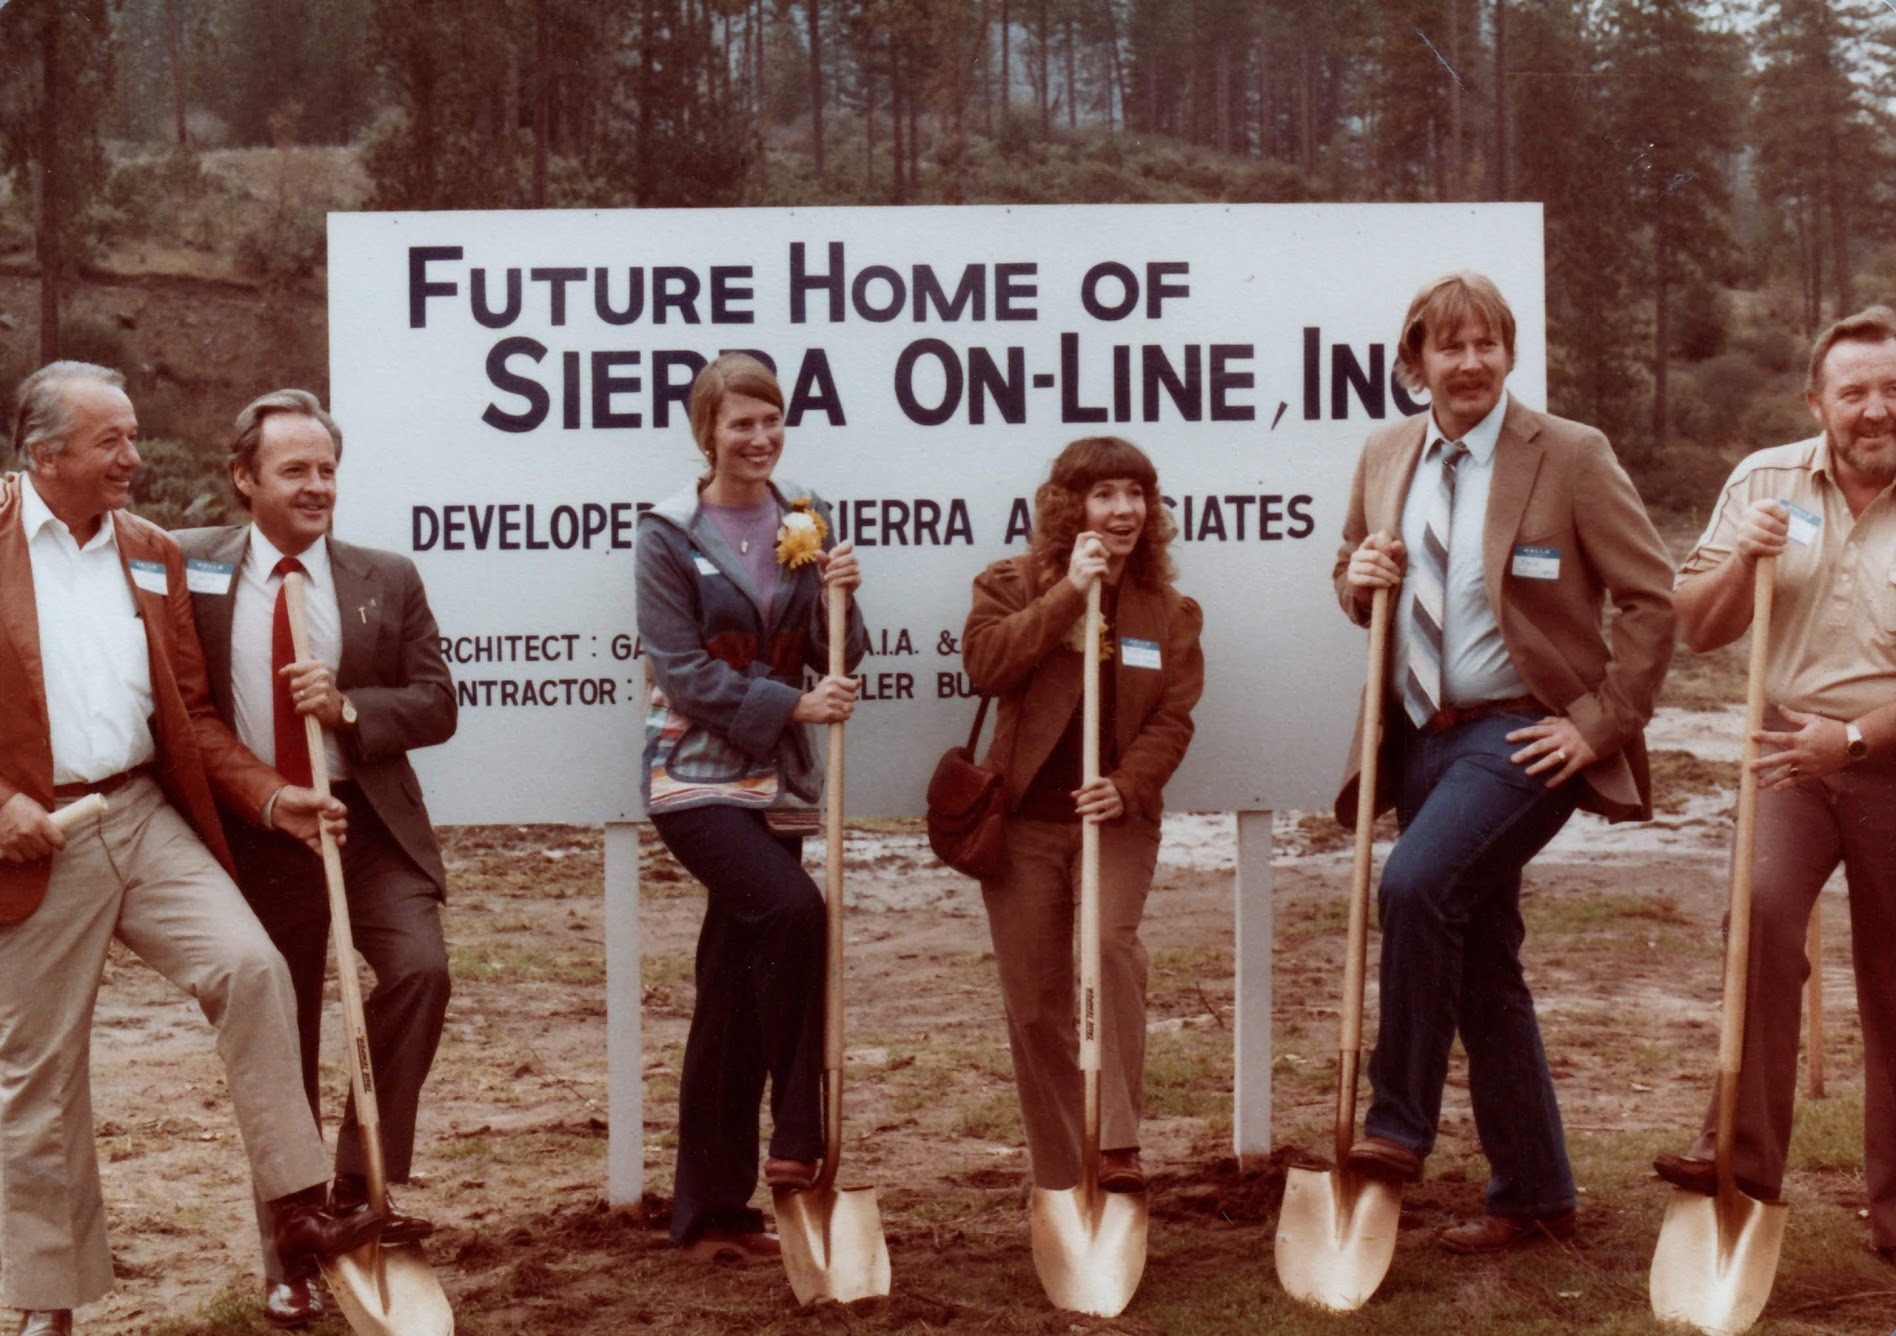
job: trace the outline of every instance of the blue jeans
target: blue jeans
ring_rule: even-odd
[[[1492,1169],[1485,1207],[1492,1214],[1521,1218],[1544,1218],[1573,1208],[1576,1200],[1557,1103],[1519,953],[1525,931],[1519,908],[1522,869],[1564,825],[1578,802],[1577,778],[1553,790],[1507,758],[1517,748],[1505,735],[1542,717],[1537,712],[1493,714],[1434,734],[1419,734],[1398,709],[1390,723],[1401,833],[1380,880],[1380,1024],[1369,1072],[1374,1097],[1364,1128],[1426,1156],[1434,1146],[1450,1049],[1458,1029],[1469,1060],[1469,1086],[1478,1135]]]

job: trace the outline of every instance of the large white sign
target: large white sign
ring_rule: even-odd
[[[1542,226],[1538,205],[1088,206],[331,215],[329,231],[332,402],[347,437],[338,534],[412,556],[422,572],[458,684],[462,724],[452,744],[416,756],[434,817],[443,822],[620,820],[637,815],[643,668],[637,657],[632,559],[638,510],[687,486],[700,470],[684,411],[694,370],[723,349],[755,349],[773,361],[790,398],[788,442],[778,474],[830,499],[866,570],[862,599],[875,653],[862,666],[865,702],[850,730],[849,809],[860,816],[917,814],[935,757],[965,734],[975,708],[957,651],[972,578],[987,562],[1025,547],[1031,494],[1061,445],[1084,434],[1122,434],[1152,455],[1179,526],[1178,583],[1204,606],[1207,686],[1190,755],[1166,794],[1174,809],[1325,807],[1333,794],[1362,680],[1363,637],[1336,609],[1329,578],[1356,454],[1370,428],[1419,406],[1394,383],[1392,346],[1406,302],[1425,279],[1449,269],[1478,268],[1497,280],[1521,319],[1520,358],[1510,388],[1538,407],[1544,400]]]

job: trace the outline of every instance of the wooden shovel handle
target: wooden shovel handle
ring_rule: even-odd
[[[1745,727],[1732,864],[1720,1038],[1716,1128],[1716,1158],[1721,1194],[1731,1183],[1731,1155],[1735,1126],[1736,1093],[1741,1064],[1747,998],[1746,989],[1751,928],[1752,869],[1759,785],[1753,766],[1760,751],[1754,735],[1762,728],[1765,700],[1765,677],[1771,625],[1776,558],[1767,556],[1757,560],[1754,576],[1754,602],[1748,670]]]
[[[86,818],[104,814],[108,807],[107,799],[100,793],[89,793],[71,803],[48,814],[52,823],[63,832]]]
[[[379,1130],[379,1113],[345,885],[339,850],[333,837],[319,819],[322,858],[329,903],[337,971],[357,1119],[366,1168],[367,1199],[371,1209],[380,1214],[386,1210],[386,1173]],[[294,571],[285,575],[283,585],[294,656],[300,661],[310,657],[303,575]],[[322,727],[314,715],[303,715],[314,789],[326,798],[330,795],[330,780]]]
[[[825,1065],[824,1114],[826,1152],[817,1187],[827,1189],[834,1178],[840,1159],[842,1112],[842,1076],[845,1052],[844,999],[844,890],[843,857],[845,802],[845,724],[837,720],[827,725],[828,762],[824,796],[825,888],[827,931],[824,1044]],[[828,674],[841,677],[846,670],[846,646],[849,594],[844,588],[827,590]]]
[[[1100,1129],[1099,1078],[1101,1063],[1099,1038],[1101,955],[1100,928],[1100,872],[1099,825],[1081,818],[1079,1063],[1085,1082],[1084,1148],[1087,1175],[1095,1173]],[[1100,580],[1096,578],[1088,587],[1082,651],[1082,784],[1090,784],[1100,776],[1100,691],[1102,624]]]
[[[1338,1055],[1338,1094],[1335,1127],[1336,1156],[1339,1168],[1353,1140],[1366,975],[1368,899],[1373,859],[1373,831],[1376,813],[1391,590],[1377,587],[1372,596],[1367,668],[1359,746],[1358,785],[1348,923],[1348,937]]]

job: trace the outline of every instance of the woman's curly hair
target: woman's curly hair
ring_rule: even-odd
[[[1155,467],[1143,451],[1123,438],[1104,436],[1078,439],[1066,446],[1054,460],[1048,478],[1036,489],[1032,548],[1043,583],[1050,585],[1066,573],[1075,541],[1082,528],[1085,495],[1099,481],[1124,478],[1137,482],[1144,493],[1147,508],[1144,527],[1126,566],[1126,577],[1143,586],[1157,589],[1175,576],[1168,549],[1177,527],[1161,496]]]

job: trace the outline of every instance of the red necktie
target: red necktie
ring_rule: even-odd
[[[276,769],[290,784],[308,787],[314,782],[305,723],[296,710],[290,683],[281,670],[296,660],[291,632],[286,589],[280,586],[275,606],[272,635],[272,656],[275,752]],[[303,565],[295,557],[284,557],[276,564],[275,573],[284,578],[291,572],[304,573]]]

